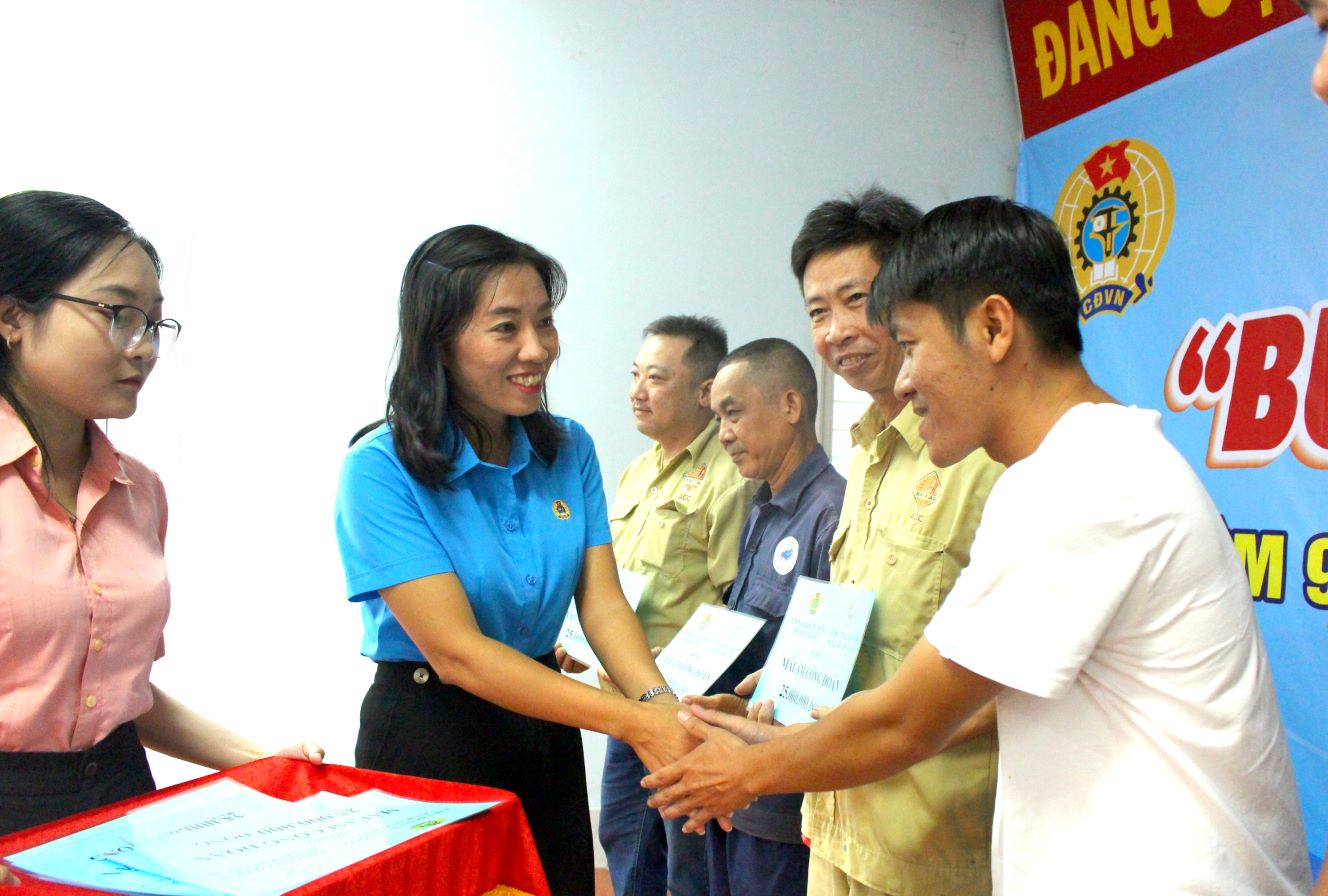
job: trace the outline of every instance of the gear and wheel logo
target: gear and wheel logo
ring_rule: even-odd
[[[1080,294],[1080,319],[1085,322],[1105,311],[1119,316],[1153,290],[1155,271],[1168,241],[1174,212],[1174,190],[1169,170],[1161,154],[1146,142],[1131,138],[1104,144],[1087,157],[1068,178],[1060,194],[1054,219],[1075,251],[1075,275]]]
[[[1077,248],[1076,254],[1082,268],[1104,265],[1114,259],[1127,258],[1132,244],[1137,240],[1140,221],[1137,213],[1138,205],[1131,197],[1130,193],[1121,187],[1109,187],[1100,194],[1094,194],[1091,203],[1084,208],[1074,241]]]

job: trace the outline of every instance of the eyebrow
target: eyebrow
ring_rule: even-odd
[[[489,316],[517,316],[524,312],[522,308],[514,306],[499,306],[487,309],[485,314]],[[552,310],[553,306],[552,300],[538,307],[536,313]]]
[[[852,289],[864,289],[862,277],[852,277],[840,282],[829,290],[829,296],[838,296]],[[814,301],[827,301],[826,295],[818,294],[804,297],[804,305],[809,305]],[[866,282],[865,290],[870,290],[871,281]]]
[[[94,293],[109,292],[114,294],[131,302],[140,298],[140,294],[129,287],[118,284],[106,284],[95,287],[90,291]],[[152,305],[161,304],[165,301],[164,296],[158,295],[150,300]]]
[[[718,402],[718,407],[721,409],[727,409],[738,403],[734,397],[730,396],[726,396]]]

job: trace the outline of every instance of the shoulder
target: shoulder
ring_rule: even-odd
[[[144,490],[155,496],[159,501],[165,499],[165,492],[164,485],[158,474],[149,466],[135,457],[126,453],[118,452],[118,458],[121,470],[131,484],[131,488]]]
[[[386,422],[379,426],[356,441],[347,451],[342,464],[342,482],[345,484],[361,477],[370,477],[377,478],[388,473],[399,472],[407,475],[403,464],[397,454],[390,427]]]

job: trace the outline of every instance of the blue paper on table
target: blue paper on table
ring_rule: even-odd
[[[169,896],[274,896],[355,863],[434,828],[484,811],[497,803],[441,803],[413,800],[373,790],[350,797],[320,792],[296,803],[269,796],[227,778],[132,811],[122,818],[10,857],[13,866],[48,879],[117,891]],[[116,881],[112,866],[123,876]]]

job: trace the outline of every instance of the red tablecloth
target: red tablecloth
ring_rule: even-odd
[[[149,794],[0,838],[0,856],[7,856],[114,818],[133,808],[217,779],[223,775],[271,795],[294,801],[322,790],[349,796],[374,788],[405,797],[433,801],[462,802],[500,801],[487,812],[434,830],[290,892],[294,896],[423,896],[479,896],[502,885],[537,896],[549,896],[549,891],[521,805],[513,793],[495,789],[364,770],[335,765],[314,766],[302,761],[268,758]],[[17,871],[24,885],[14,893],[51,894],[89,894],[97,891],[39,881]]]

